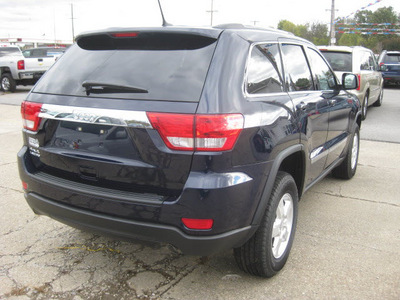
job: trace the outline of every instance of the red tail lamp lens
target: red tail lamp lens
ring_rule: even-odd
[[[208,230],[212,228],[213,224],[213,219],[197,219],[183,218],[181,219],[183,223],[188,229],[203,230]]]
[[[240,114],[228,114],[224,115],[196,115],[196,151],[224,151],[232,149],[243,127],[243,116]]]
[[[158,113],[148,112],[147,115],[154,129],[156,129],[168,147],[173,150],[219,151],[226,151],[232,149],[243,127],[244,120],[241,114],[198,115],[190,114],[180,114]]]
[[[154,129],[156,129],[159,133],[168,148],[175,150],[194,150],[194,115],[188,114],[180,114],[158,113],[146,113]]]
[[[31,130],[36,132],[38,128],[41,120],[41,118],[39,118],[39,114],[41,110],[42,105],[41,103],[37,103],[25,101],[23,101],[21,105],[21,113],[23,121],[23,125],[25,129]]]
[[[24,60],[19,60],[17,63],[17,69],[20,70],[24,70],[25,68]]]
[[[358,85],[359,84],[357,89],[355,90],[360,91],[361,87],[361,75],[359,74],[357,74],[358,81]]]

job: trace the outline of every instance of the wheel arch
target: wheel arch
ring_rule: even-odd
[[[263,216],[269,200],[276,177],[279,171],[283,171],[289,173],[294,179],[298,190],[299,200],[304,189],[305,175],[305,159],[304,146],[300,144],[294,145],[284,150],[278,155],[274,161],[265,184],[263,192],[261,196],[260,201],[252,222],[253,225],[259,225]]]

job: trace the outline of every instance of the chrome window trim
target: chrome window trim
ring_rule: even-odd
[[[248,52],[243,81],[243,91],[242,89],[243,95],[247,98],[256,98],[268,96],[274,96],[287,95],[287,92],[283,91],[282,92],[270,93],[250,94],[247,92],[248,74],[248,67],[250,62],[251,54],[253,50],[253,48],[257,46],[257,45],[266,44],[277,44],[279,50],[281,69],[281,73],[282,79],[284,79],[284,75],[282,63],[282,57],[281,52],[280,45],[279,41],[264,41],[262,42],[256,42],[252,43],[250,47]],[[283,84],[284,90],[285,88],[285,82],[284,80]]]
[[[64,121],[85,123],[103,125],[107,125],[127,127],[152,129],[153,128],[148,119],[145,111],[134,111],[122,110],[106,109],[82,107],[47,104],[43,104],[39,117],[44,119],[48,119]]]

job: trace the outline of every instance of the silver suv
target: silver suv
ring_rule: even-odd
[[[339,80],[342,78],[343,73],[352,73],[356,74],[359,80],[359,87],[355,90],[349,91],[356,95],[362,104],[362,119],[365,120],[367,115],[368,106],[373,104],[375,106],[381,106],[383,95],[383,78],[373,52],[371,50],[364,47],[357,46],[353,47],[343,46],[319,46],[320,50],[330,64]]]

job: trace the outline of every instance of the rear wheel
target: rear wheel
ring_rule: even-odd
[[[357,167],[358,162],[359,148],[360,135],[359,134],[359,127],[360,126],[356,125],[348,148],[346,156],[343,162],[337,167],[333,171],[333,175],[338,178],[347,179],[351,179],[355,175]]]
[[[382,86],[381,91],[379,95],[378,99],[373,105],[373,106],[378,107],[380,107],[382,105],[383,99],[383,88]]]
[[[242,270],[253,275],[265,277],[272,277],[282,269],[288,259],[294,237],[297,220],[298,196],[297,188],[293,177],[287,173],[283,172],[279,172],[275,181],[274,185],[265,214],[258,229],[251,239],[242,246],[234,249],[234,255],[237,263]]]
[[[14,92],[16,89],[16,83],[14,79],[12,78],[11,74],[10,74],[6,73],[8,74],[3,74],[1,77],[1,89],[6,92]]]

